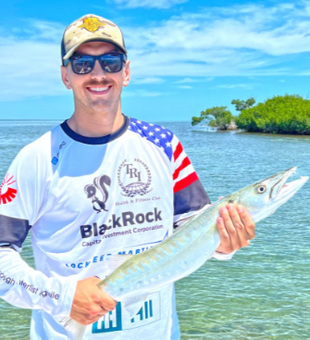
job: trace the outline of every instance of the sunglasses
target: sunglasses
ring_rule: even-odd
[[[110,53],[97,56],[78,54],[80,53],[74,53],[68,60],[64,60],[64,66],[68,66],[69,60],[71,63],[71,67],[74,73],[81,75],[87,74],[91,72],[94,68],[97,59],[102,68],[106,72],[111,73],[115,73],[121,71],[124,63],[127,59],[126,55],[117,53]]]

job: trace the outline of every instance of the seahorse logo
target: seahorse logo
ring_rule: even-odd
[[[111,184],[111,178],[106,175],[103,175],[96,177],[93,182],[93,184],[89,184],[84,187],[84,191],[87,196],[91,201],[93,205],[93,209],[99,213],[102,211],[108,211],[105,206],[108,199],[108,191],[107,186],[108,188]],[[97,195],[97,189],[98,189],[102,196],[102,200],[99,199]]]

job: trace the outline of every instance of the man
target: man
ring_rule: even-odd
[[[33,309],[31,325],[31,339],[67,339],[67,334],[57,318],[69,316],[83,325],[90,325],[83,339],[179,339],[179,329],[176,315],[173,284],[169,284],[149,298],[147,311],[130,319],[124,312],[123,306],[96,286],[100,279],[109,274],[106,258],[115,254],[137,254],[155,245],[173,233],[173,223],[190,216],[210,202],[198,178],[177,137],[170,131],[160,126],[139,121],[121,114],[121,89],[129,84],[130,70],[127,52],[121,31],[114,23],[96,15],[86,15],[73,23],[65,30],[61,46],[62,56],[61,74],[64,85],[73,91],[75,110],[69,119],[23,149],[13,162],[3,183],[2,196],[4,204],[0,205],[0,296],[17,307]],[[240,206],[229,205],[221,210],[217,222],[221,243],[214,256],[220,259],[231,258],[232,252],[247,245],[254,236],[254,224],[251,218]],[[36,267],[36,271],[29,267],[20,257],[21,248],[30,228]]]

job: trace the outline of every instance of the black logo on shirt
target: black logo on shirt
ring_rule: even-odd
[[[93,184],[89,184],[84,187],[84,191],[89,199],[90,199],[93,205],[93,209],[99,213],[102,211],[108,211],[105,206],[106,203],[108,199],[108,188],[111,184],[111,178],[106,175],[102,175],[100,176],[95,178],[93,182]],[[98,197],[97,190],[98,189],[102,196],[102,200],[101,201]]]
[[[151,223],[155,222],[162,221],[162,211],[155,208],[153,210],[146,213],[141,213],[135,214],[131,211],[127,211],[123,212],[119,215],[113,214],[107,220],[106,224],[99,225],[96,221],[91,225],[84,225],[80,226],[80,231],[82,238],[88,238],[94,236],[104,235],[107,230],[118,227],[122,228],[139,224]],[[147,228],[151,228],[158,227],[158,225],[151,227],[144,226]],[[137,232],[134,229],[133,232]]]
[[[142,196],[148,193],[153,189],[150,187],[152,178],[151,173],[147,165],[139,159],[135,158],[132,162],[125,160],[122,162],[118,169],[118,182],[123,192],[123,196],[132,197],[138,195]]]

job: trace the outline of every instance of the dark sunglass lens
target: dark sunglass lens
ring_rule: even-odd
[[[102,66],[105,71],[110,73],[114,73],[118,72],[122,69],[123,63],[123,59],[122,55],[104,55],[100,60]]]
[[[78,74],[86,74],[91,72],[94,66],[94,62],[93,58],[86,56],[80,56],[82,57],[73,58],[72,61],[72,67],[74,72]]]

